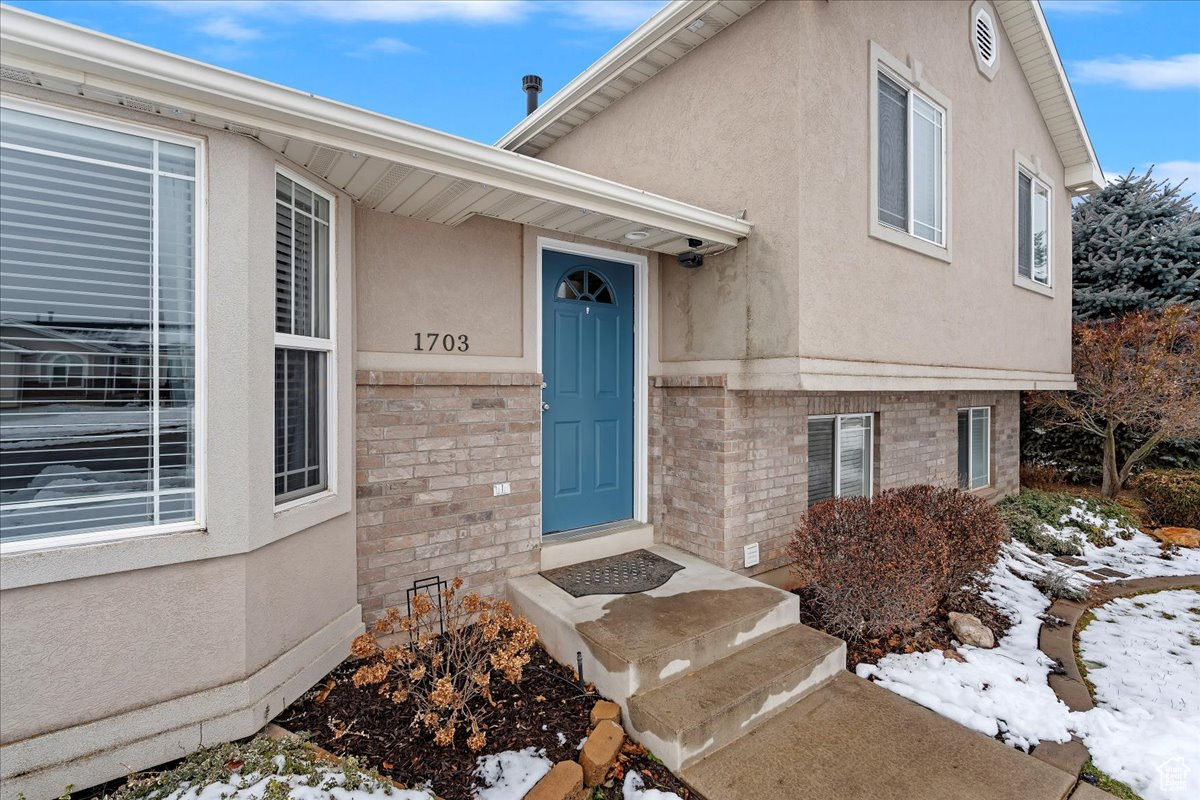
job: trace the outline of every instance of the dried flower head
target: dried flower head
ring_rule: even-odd
[[[476,753],[486,745],[486,734],[482,731],[476,731],[467,738],[467,745],[470,750]]]
[[[454,739],[454,729],[451,725],[447,724],[436,731],[434,739],[435,744],[442,746],[448,746],[452,744]]]
[[[368,633],[364,633],[356,637],[352,644],[351,651],[351,655],[356,658],[363,659],[373,657],[378,651],[378,646],[374,636]]]

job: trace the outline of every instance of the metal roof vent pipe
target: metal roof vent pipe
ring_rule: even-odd
[[[522,87],[526,94],[526,115],[532,114],[538,108],[538,96],[541,91],[543,86],[543,82],[541,77],[536,75],[525,75],[522,79]]]

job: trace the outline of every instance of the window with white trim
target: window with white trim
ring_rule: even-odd
[[[879,68],[878,79],[877,142],[878,222],[938,245],[945,245],[945,110],[886,69]]]
[[[200,523],[197,478],[197,278],[198,140],[93,117],[14,103],[0,108],[0,541],[7,544],[80,534],[155,531],[190,527]]]
[[[276,197],[275,318],[275,498],[278,505],[324,490],[329,484],[329,377],[334,354],[334,342],[331,330],[331,198],[281,173],[277,173]]]
[[[957,410],[958,443],[958,486],[963,489],[976,489],[990,485],[990,461],[991,411],[990,407],[971,407]]]
[[[854,414],[850,415],[816,416],[808,417],[808,502],[809,506],[834,496],[843,497],[871,496],[872,490],[873,414]]]
[[[1050,200],[1051,192],[1049,186],[1022,167],[1017,168],[1017,276],[1048,288],[1051,284],[1051,257]]]

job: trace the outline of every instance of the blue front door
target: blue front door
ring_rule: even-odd
[[[542,516],[544,533],[554,533],[633,517],[634,416],[634,288],[633,266],[546,250],[543,255],[543,368],[544,378],[542,428]]]

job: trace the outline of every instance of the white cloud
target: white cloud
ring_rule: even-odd
[[[1200,88],[1200,53],[1189,53],[1162,59],[1119,56],[1074,62],[1071,72],[1073,80],[1082,83],[1110,84],[1141,90]]]
[[[1121,13],[1129,4],[1128,0],[1042,0],[1041,5],[1044,11],[1056,13],[1084,15],[1103,14],[1114,14]]]
[[[1187,178],[1184,188],[1184,192],[1200,192],[1200,161],[1185,161],[1181,160],[1164,162],[1154,165],[1154,174],[1156,178],[1169,180],[1173,185]]]
[[[410,53],[420,53],[419,49],[404,41],[393,37],[379,37],[348,54],[354,57],[369,57],[375,55],[394,55]]]
[[[203,23],[199,28],[201,32],[209,36],[234,42],[246,42],[262,38],[262,31],[249,27],[238,21],[229,17],[216,17]]]
[[[564,21],[573,26],[581,26],[619,30],[632,30],[644,22],[665,5],[665,0],[569,0],[554,4],[556,10],[564,17]]]

